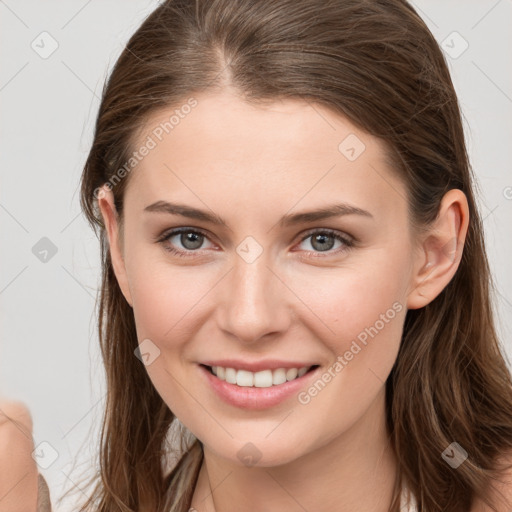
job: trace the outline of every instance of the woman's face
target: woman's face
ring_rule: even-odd
[[[367,417],[383,420],[384,384],[397,357],[404,320],[414,286],[413,277],[417,256],[408,221],[405,187],[385,164],[381,143],[325,108],[297,100],[277,102],[268,107],[253,107],[228,92],[197,96],[195,106],[182,109],[171,126],[168,122],[175,108],[151,117],[136,145],[140,159],[132,173],[125,195],[122,249],[124,262],[115,269],[125,296],[133,307],[139,343],[150,379],[171,410],[212,452],[240,464],[275,465],[292,461],[354,430]],[[313,369],[293,380],[302,366]],[[206,366],[222,366],[215,377]]]

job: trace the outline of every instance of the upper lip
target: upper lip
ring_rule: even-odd
[[[256,372],[269,369],[272,370],[280,368],[298,368],[315,366],[317,363],[306,362],[286,361],[271,359],[256,361],[246,361],[230,359],[223,359],[219,360],[204,361],[199,363],[211,367],[215,366],[245,370],[253,372]]]

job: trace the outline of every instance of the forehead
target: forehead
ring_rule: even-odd
[[[249,104],[230,92],[194,96],[197,103],[194,107],[180,110],[180,105],[157,112],[148,119],[135,145],[135,150],[151,139],[153,148],[141,160],[133,174],[126,194],[140,203],[163,198],[163,194],[173,198],[190,199],[197,203],[202,198],[211,200],[213,195],[218,205],[227,204],[249,207],[271,202],[287,210],[300,201],[305,208],[312,202],[331,202],[347,199],[364,208],[371,204],[376,208],[387,208],[389,202],[400,200],[402,186],[391,172],[385,160],[384,145],[380,140],[362,131],[343,117],[322,106],[297,99],[287,99],[260,106]],[[136,194],[130,193],[130,189],[136,190]]]

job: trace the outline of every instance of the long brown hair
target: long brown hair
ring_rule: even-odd
[[[94,491],[81,510],[154,512],[158,511],[187,512],[203,456],[201,443],[170,424],[176,419],[154,388],[143,365],[134,355],[137,342],[133,311],[122,294],[113,271],[105,229],[96,201],[98,188],[109,182],[122,220],[124,189],[136,167],[128,168],[139,132],[150,116],[160,109],[179,108],[200,93],[230,86],[248,102],[261,103],[294,97],[323,106],[349,119],[356,126],[383,141],[396,171],[407,187],[411,225],[423,230],[436,218],[443,195],[452,188],[463,190],[469,203],[470,223],[459,269],[444,290],[428,306],[407,312],[399,354],[386,384],[387,423],[398,464],[398,474],[391,511],[398,511],[400,488],[405,481],[417,499],[419,511],[467,512],[477,496],[488,503],[488,487],[498,475],[497,461],[512,445],[512,382],[493,323],[494,289],[484,245],[482,221],[475,203],[475,184],[466,149],[459,105],[443,53],[422,19],[406,0],[166,0],[144,20],[118,59],[104,88],[93,140],[81,180],[81,206],[101,242],[102,276],[99,305],[99,335],[106,372],[108,392],[101,436],[100,468]],[[454,441],[468,452],[468,458],[455,470],[441,456]],[[169,431],[184,443],[172,472],[165,471],[170,457]]]

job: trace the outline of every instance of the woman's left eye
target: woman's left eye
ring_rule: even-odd
[[[301,239],[301,243],[311,238],[310,245],[315,249],[312,251],[307,248],[307,252],[312,253],[316,256],[317,253],[327,252],[330,254],[336,254],[341,252],[348,248],[352,247],[354,243],[352,239],[336,231],[327,229],[317,230],[308,233]],[[338,241],[341,245],[335,250],[331,251],[336,241]]]
[[[196,256],[193,252],[198,252],[204,241],[209,239],[206,234],[196,229],[186,228],[178,228],[166,234],[156,241],[163,245],[166,250],[181,257],[192,257]],[[314,255],[323,253],[334,254],[341,252],[353,246],[354,242],[351,238],[333,230],[327,229],[319,229],[309,232],[302,237],[300,242],[302,243],[311,238],[310,246],[314,249],[305,249],[305,251]],[[337,240],[342,246],[332,250]],[[177,242],[181,244],[184,249],[175,248]],[[174,238],[178,239],[174,242],[170,242]]]

